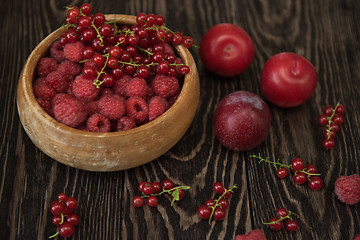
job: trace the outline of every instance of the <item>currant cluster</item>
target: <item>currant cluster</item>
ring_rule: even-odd
[[[91,6],[85,2],[80,8],[73,6],[68,8],[68,14],[65,21],[66,23],[67,31],[65,35],[61,37],[61,41],[64,45],[69,42],[81,42],[86,46],[83,50],[83,60],[80,62],[88,62],[82,70],[84,76],[90,79],[96,78],[95,85],[99,86],[102,84],[107,87],[113,86],[115,80],[126,74],[135,77],[139,77],[144,79],[148,79],[155,74],[163,74],[171,76],[176,76],[180,74],[187,74],[190,70],[188,66],[184,65],[178,57],[171,51],[169,51],[170,45],[166,44],[182,45],[188,48],[192,46],[194,41],[190,36],[184,36],[179,32],[174,32],[164,26],[165,20],[163,16],[159,15],[141,13],[137,15],[136,20],[137,24],[130,26],[125,25],[119,26],[116,20],[109,22],[102,13],[91,14]]]
[[[71,236],[74,232],[75,226],[77,226],[80,220],[79,215],[73,212],[77,207],[78,203],[76,198],[72,197],[68,197],[63,193],[59,193],[56,200],[51,203],[50,210],[53,215],[52,220],[53,225],[57,226],[57,232],[53,235],[48,238],[53,238],[59,235],[65,237]]]
[[[222,194],[216,200],[214,199],[208,199],[205,203],[205,204],[200,206],[197,211],[198,216],[203,219],[209,219],[209,224],[211,223],[212,217],[216,220],[220,221],[224,219],[226,215],[226,209],[227,209],[229,205],[229,201],[227,200],[231,197],[233,190],[238,187],[235,184],[233,187],[229,188],[224,187],[222,183],[221,182],[217,182],[213,184],[213,189],[215,193]]]
[[[318,121],[320,125],[325,127],[324,134],[325,139],[323,141],[322,146],[327,149],[331,149],[335,147],[335,142],[334,137],[335,139],[336,134],[339,130],[341,125],[344,123],[344,119],[343,115],[345,112],[345,106],[342,105],[338,102],[335,107],[329,105],[324,108],[323,110],[323,114],[322,114],[318,117]]]
[[[299,217],[296,214],[284,208],[280,208],[276,210],[276,216],[272,218],[267,222],[262,223],[265,224],[269,226],[271,230],[276,231],[280,231],[284,225],[288,231],[295,231],[297,230],[299,226],[298,221],[292,218],[292,215]],[[282,223],[285,222],[284,224]]]
[[[294,173],[293,179],[296,184],[303,184],[307,182],[308,186],[313,190],[320,190],[323,185],[323,181],[318,172],[316,166],[312,164],[307,164],[305,167],[303,160],[300,158],[295,158],[292,160],[290,165],[281,164],[278,160],[277,162],[269,160],[269,158],[264,158],[259,155],[253,155],[249,156],[260,160],[259,163],[264,162],[268,163],[273,164],[274,167],[279,166],[277,169],[276,174],[279,178],[284,178],[288,176],[289,170]]]
[[[191,188],[188,186],[174,186],[174,182],[170,179],[166,178],[161,183],[156,181],[150,182],[143,181],[138,184],[138,189],[142,194],[142,196],[135,196],[133,199],[133,205],[136,207],[141,207],[144,203],[145,198],[148,206],[153,207],[157,206],[158,202],[158,196],[159,196],[165,193],[169,194],[171,198],[171,206],[176,201],[178,201],[182,199],[184,195],[184,190]]]

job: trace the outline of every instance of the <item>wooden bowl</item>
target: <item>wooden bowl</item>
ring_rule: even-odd
[[[21,122],[26,132],[35,145],[50,157],[66,165],[76,168],[93,171],[116,171],[135,167],[146,163],[159,157],[173,147],[183,136],[191,124],[197,109],[200,91],[198,72],[194,61],[189,51],[180,45],[176,49],[184,63],[190,67],[190,73],[185,76],[181,92],[175,103],[163,114],[155,120],[133,129],[121,132],[97,133],[84,131],[72,128],[60,123],[47,114],[36,101],[33,91],[33,82],[39,60],[47,54],[51,44],[66,32],[64,28],[59,28],[40,42],[27,59],[20,76],[17,92],[17,107]],[[120,23],[131,25],[136,23],[136,16],[122,15],[106,15],[107,20],[120,19]]]

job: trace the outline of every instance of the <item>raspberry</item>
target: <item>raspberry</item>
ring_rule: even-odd
[[[251,231],[247,234],[245,235],[236,235],[235,240],[266,240],[266,237],[264,233],[261,229],[256,229]]]
[[[47,75],[46,78],[46,83],[52,87],[54,88],[57,93],[65,92],[68,88],[69,84],[68,80],[67,75],[59,71],[55,70]]]
[[[83,58],[82,54],[84,49],[84,45],[82,42],[78,41],[77,42],[71,43],[66,44],[64,47],[64,53],[65,59],[67,59],[73,62],[78,62],[82,60]]]
[[[144,98],[147,94],[148,92],[148,88],[147,84],[145,80],[141,78],[132,78],[126,86],[125,90],[126,94],[126,96],[131,97],[136,96]]]
[[[50,47],[50,56],[59,63],[63,61],[65,59],[64,54],[64,50],[63,52],[64,47],[59,40],[56,40]]]
[[[128,75],[123,75],[120,79],[116,80],[113,86],[112,85],[112,89],[114,93],[122,96],[126,96],[126,92],[125,91],[127,84],[131,81],[132,77]]]
[[[38,103],[44,111],[48,113],[49,112],[51,112],[51,103],[49,99],[39,98],[36,99]]]
[[[132,118],[138,123],[142,123],[148,119],[149,110],[148,106],[146,102],[143,98],[139,97],[130,97],[126,102],[125,106],[126,106],[126,115]]]
[[[110,119],[110,120],[114,120],[118,119],[124,115],[125,111],[125,105],[123,99],[116,95],[106,95],[102,97],[101,98],[98,103],[99,108],[99,112]]]
[[[164,43],[162,44],[164,48],[164,53],[169,54],[174,54],[174,50],[172,46],[167,43]]]
[[[106,117],[98,113],[96,113],[87,119],[86,124],[87,129],[92,132],[109,132],[111,129],[111,125],[110,120]]]
[[[101,94],[100,92],[101,96],[108,95],[114,95],[114,92],[109,88],[101,88]]]
[[[72,77],[74,77],[78,75],[82,72],[82,68],[81,65],[75,62],[71,62],[71,61],[66,60],[62,62],[61,62],[58,67],[57,70],[61,72],[65,73],[71,76]]]
[[[100,89],[96,87],[93,83],[93,80],[88,79],[83,76],[84,75],[80,75],[75,78],[75,79],[72,85],[72,92],[74,96],[83,101],[88,102],[95,100],[98,95],[99,95]]]
[[[167,97],[167,101],[168,101],[170,106],[172,106],[174,104],[178,97],[180,93],[180,87],[177,92],[178,93],[176,93],[172,96],[168,98]]]
[[[169,108],[169,104],[166,99],[163,98],[159,96],[154,96],[148,101],[149,109],[149,121],[151,121],[155,119],[162,114]]]
[[[51,102],[53,106],[63,101],[67,101],[67,100],[72,98],[71,96],[65,93],[58,93],[60,94],[56,94],[52,100],[51,101]]]
[[[337,179],[335,183],[335,187],[334,191],[340,201],[350,205],[354,205],[360,201],[360,175],[356,174],[348,176],[341,176]]]
[[[83,103],[79,100],[73,97],[69,96],[68,97],[64,97],[63,96],[62,101],[56,101],[56,104],[54,104],[54,113],[55,119],[64,124],[71,127],[75,127],[81,124],[86,120],[87,116],[87,112],[85,104]]]
[[[131,118],[127,116],[124,116],[120,118],[117,123],[117,131],[123,131],[131,129],[136,127],[136,123],[135,123],[134,119]]]
[[[176,94],[179,88],[179,83],[177,78],[163,75],[157,74],[153,80],[151,84],[152,87],[154,91],[155,95],[162,96],[160,97],[166,98],[172,96]]]
[[[354,239],[352,240],[360,240],[360,234],[356,235]]]
[[[99,110],[98,101],[96,100],[94,101],[89,102],[85,105],[87,105],[88,112],[89,116],[90,116],[98,112]]]
[[[34,94],[36,98],[40,98],[48,100],[50,100],[56,95],[56,91],[50,86],[45,82],[45,78],[39,78],[34,81],[33,91],[34,89]]]
[[[53,58],[45,57],[43,58],[41,58],[37,67],[37,72],[40,77],[45,77],[50,73],[56,70],[58,66],[58,64]]]

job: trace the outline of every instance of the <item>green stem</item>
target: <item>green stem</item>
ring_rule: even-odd
[[[106,59],[104,65],[101,70],[100,73],[99,71],[97,77],[93,83],[98,89],[100,86],[104,81],[100,81],[99,79],[101,74],[105,72],[106,71],[104,71],[107,65],[107,64],[109,57],[109,53],[102,55],[107,58]]]
[[[332,121],[333,116],[334,117],[336,113],[336,108],[340,105],[340,101],[338,101],[336,105],[332,110],[333,111],[331,116],[329,116],[327,117],[328,121],[328,122],[326,126],[326,130],[328,134],[327,140],[329,140],[331,135],[330,134],[330,133],[333,128],[331,125],[331,124],[335,122]]]
[[[221,207],[218,203],[223,197],[224,199],[225,194],[228,192],[233,192],[233,189],[237,188],[237,187],[236,183],[234,186],[228,189],[225,189],[224,193],[216,200],[215,199],[215,204],[216,205],[209,207],[213,209],[212,210],[211,214],[209,218],[209,224],[211,224],[211,220],[213,215],[216,208],[216,207],[220,206]]]
[[[259,163],[263,162],[263,161],[267,163],[270,163],[274,165],[275,168],[277,164],[278,165],[282,167],[285,167],[290,169],[291,167],[291,165],[286,165],[279,162],[276,162],[269,160],[269,157],[265,158],[262,158],[260,154],[258,156],[254,155],[249,156],[255,158],[260,159]]]

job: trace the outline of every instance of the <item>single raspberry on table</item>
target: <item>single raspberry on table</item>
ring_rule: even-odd
[[[264,233],[261,229],[256,229],[251,231],[247,234],[245,235],[236,235],[235,240],[266,240],[266,237]]]
[[[131,81],[132,77],[128,75],[123,75],[120,79],[116,80],[113,86],[112,85],[112,89],[114,93],[125,97],[126,95],[126,88],[129,82]]]
[[[54,108],[54,113],[55,119],[64,124],[71,127],[75,127],[81,124],[86,120],[87,116],[87,109],[84,103],[74,97],[68,96],[62,96],[60,100],[60,98],[55,101]]]
[[[68,76],[64,73],[56,70],[47,75],[46,78],[46,83],[55,89],[56,92],[59,93],[67,91],[69,84],[68,80]]]
[[[360,240],[360,234],[356,235],[354,239],[352,240]]]
[[[151,83],[151,85],[155,94],[164,98],[166,98],[170,97],[174,95],[178,92],[179,87],[179,83],[177,78],[175,77],[170,77],[165,75],[157,74]]]
[[[50,57],[57,61],[59,63],[61,62],[65,59],[64,54],[64,50],[63,52],[64,47],[62,43],[58,40],[57,39],[50,47]]]
[[[50,100],[56,95],[56,91],[50,86],[45,82],[45,78],[39,78],[35,80],[33,86],[34,94],[36,98],[40,98],[48,100]]]
[[[111,120],[115,120],[120,118],[121,117],[125,114],[125,104],[123,100],[120,96],[114,95],[105,95],[100,98],[98,102],[99,112],[103,115],[107,117]]]
[[[159,96],[154,96],[148,101],[149,109],[149,121],[151,121],[155,119],[168,110],[169,106],[169,104],[166,99],[163,98]]]
[[[45,77],[50,73],[56,70],[58,66],[58,64],[53,58],[47,57],[43,57],[45,58],[41,58],[38,64],[37,68],[37,72],[40,77]]]
[[[84,75],[78,75],[72,84],[72,94],[79,99],[83,101],[88,102],[95,100],[99,94],[100,93],[100,89],[96,87],[93,83],[94,80],[88,79],[83,76]]]
[[[335,183],[335,187],[334,191],[340,201],[350,205],[354,205],[360,201],[360,175],[356,174],[348,176],[341,176],[337,179]]]
[[[124,116],[122,117],[118,120],[117,125],[116,131],[123,131],[131,129],[136,127],[136,123],[135,120],[127,116]]]
[[[132,78],[128,83],[126,86],[125,90],[126,96],[131,97],[135,96],[144,98],[147,95],[148,91],[148,86],[145,80],[141,78]]]
[[[136,123],[142,123],[149,119],[148,118],[149,110],[148,105],[144,99],[140,97],[130,97],[130,98],[126,100],[126,105],[125,103],[126,109],[126,115],[134,119]]]
[[[74,77],[78,75],[82,72],[82,68],[80,64],[78,63],[67,60],[63,61],[62,61],[58,66],[57,70],[67,74],[71,76],[72,77]]]
[[[110,120],[106,117],[98,113],[95,113],[87,119],[86,124],[88,131],[95,132],[109,132],[111,129],[111,125]]]
[[[83,43],[79,41],[72,43],[67,43],[64,47],[64,53],[65,59],[67,59],[73,62],[78,62],[82,60],[83,60],[83,53],[84,47],[85,47]]]

